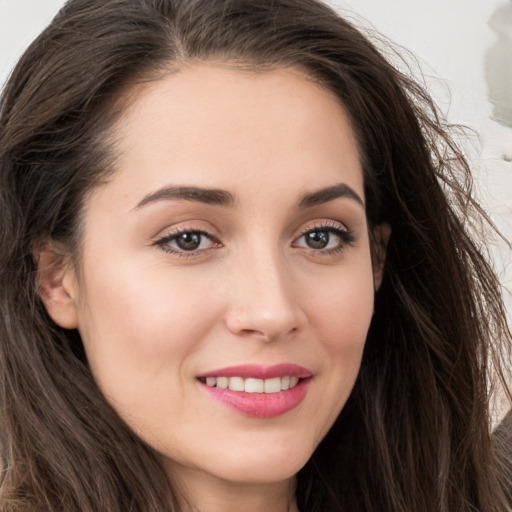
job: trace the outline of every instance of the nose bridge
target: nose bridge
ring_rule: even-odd
[[[229,329],[238,334],[256,336],[269,341],[286,335],[298,329],[301,322],[301,312],[293,290],[293,282],[289,266],[283,253],[279,249],[277,244],[260,244],[256,247],[252,244],[239,253],[233,273],[233,283],[230,304],[227,319]]]

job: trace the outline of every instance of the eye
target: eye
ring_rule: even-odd
[[[197,230],[180,230],[169,234],[157,240],[154,245],[160,246],[164,251],[181,256],[188,256],[198,252],[204,251],[216,246],[218,244],[211,235],[203,231]]]
[[[325,225],[309,229],[302,234],[293,244],[293,246],[311,249],[315,251],[322,251],[328,253],[343,249],[345,246],[353,243],[354,237],[350,231],[338,226]]]

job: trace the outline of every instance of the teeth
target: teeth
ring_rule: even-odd
[[[282,390],[281,382],[281,378],[277,377],[278,378],[266,379],[264,382],[264,392],[267,393],[274,393],[278,392]]]
[[[248,378],[245,381],[244,389],[246,392],[253,393],[263,393],[264,391],[264,382],[262,379]]]
[[[244,379],[241,377],[206,377],[206,384],[211,387],[215,387],[223,389],[229,389],[235,391],[244,391],[248,393],[277,393],[286,390],[291,389],[297,385],[300,379],[296,377],[285,376],[281,378],[277,377],[263,380],[263,379],[250,378]]]
[[[229,379],[226,377],[220,377],[216,378],[216,387],[223,389],[227,389],[229,385]]]
[[[231,377],[229,380],[229,389],[235,391],[243,391],[245,390],[245,386],[244,379],[240,377]]]

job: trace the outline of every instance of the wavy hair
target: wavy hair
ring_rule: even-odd
[[[48,240],[78,254],[80,245],[82,209],[87,193],[107,180],[116,157],[107,135],[130,99],[132,85],[157,78],[193,62],[218,61],[259,71],[283,67],[298,67],[337,96],[349,115],[361,151],[369,227],[387,221],[392,227],[384,278],[377,297],[359,376],[352,393],[334,426],[297,477],[298,506],[302,511],[503,512],[511,503],[498,469],[507,465],[492,438],[489,418],[490,366],[503,378],[500,360],[511,345],[497,280],[472,233],[472,220],[483,214],[471,194],[471,171],[426,91],[388,63],[368,38],[327,6],[315,0],[70,0],[22,57],[7,83],[0,104],[0,241],[0,509],[5,512],[179,512],[179,491],[167,478],[155,455],[123,422],[101,394],[88,368],[78,331],[61,329],[51,321],[38,295],[38,273],[33,250]]]

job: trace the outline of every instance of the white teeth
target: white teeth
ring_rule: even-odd
[[[282,390],[281,383],[281,378],[278,377],[270,379],[266,379],[264,382],[264,392],[267,393],[274,393],[278,392]]]
[[[248,378],[246,379],[245,380],[245,384],[244,388],[245,392],[252,393],[263,393],[264,391],[264,382],[262,379]]]
[[[217,377],[216,381],[217,379],[216,387],[223,389],[227,389],[229,385],[229,379],[226,377]]]
[[[285,376],[281,378],[277,377],[263,380],[263,379],[250,378],[244,379],[241,377],[206,377],[206,384],[211,387],[215,387],[223,389],[228,389],[235,391],[244,391],[248,393],[276,393],[293,388],[298,384],[299,378],[295,377]]]
[[[229,380],[229,389],[235,391],[243,391],[245,390],[245,386],[244,379],[240,377],[231,377]]]

